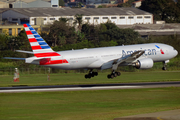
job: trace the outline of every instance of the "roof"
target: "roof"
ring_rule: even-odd
[[[145,0],[139,0],[134,2],[132,3],[136,3],[144,1]]]
[[[37,0],[7,0],[9,1],[5,0],[2,0],[0,1],[10,3],[20,1],[27,3],[29,3],[35,1]],[[51,0],[43,0],[41,1],[51,2]]]
[[[10,1],[5,0],[1,0],[2,2],[6,2],[6,3],[10,4],[16,1],[14,0],[8,0]]]
[[[8,8],[0,8],[0,14],[10,9]]]
[[[118,25],[119,28],[131,28],[138,32],[139,32],[139,34],[143,36],[146,35],[144,36],[151,35],[173,35],[177,34],[180,35],[180,24],[178,23],[173,23],[169,24],[142,24],[126,25]]]
[[[6,2],[0,1],[0,4],[9,4]]]
[[[21,14],[31,17],[38,17],[55,16],[73,16],[77,14],[84,14],[82,15],[87,16],[108,15],[152,15],[152,14],[141,10],[136,8],[121,8],[115,7],[117,8],[90,8],[86,9],[76,8],[75,9],[69,8],[14,8],[10,9]]]
[[[41,0],[38,0],[28,3],[28,6],[32,8],[33,7],[42,7],[40,8],[45,7],[51,7],[51,3]]]

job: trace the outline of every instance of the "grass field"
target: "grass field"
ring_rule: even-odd
[[[154,72],[152,71],[142,71],[140,72],[122,72],[122,75],[116,78],[112,79],[107,79],[107,74],[109,73],[101,73],[100,71],[99,75],[93,78],[89,79],[85,79],[84,77],[85,73],[70,73],[52,74],[50,76],[50,81],[47,80],[47,75],[45,74],[30,74],[24,75],[26,74],[20,75],[20,82],[13,82],[13,75],[1,75],[0,78],[0,86],[6,86],[25,85],[31,86],[46,85],[64,85],[87,84],[92,84],[111,83],[121,83],[140,82],[151,82],[170,81],[180,81],[180,71],[164,71],[166,72],[161,71],[157,72],[159,71]]]
[[[172,87],[167,88],[160,88],[142,89],[108,90],[79,91],[55,92],[43,92],[21,93],[0,93],[0,119],[5,120],[19,120],[23,119],[28,120],[113,120],[113,118],[143,113],[148,113],[160,111],[176,109],[180,109],[180,88]]]
[[[180,88],[172,87],[167,88],[132,89],[118,90],[102,90],[80,91],[54,92],[42,92],[20,93],[0,93],[0,119],[5,120],[19,120],[23,119],[30,120],[95,120],[111,120],[118,117],[131,115],[145,113],[176,109],[180,109]],[[36,74],[20,75],[20,82],[13,82],[13,75],[0,75],[0,86],[6,86],[27,85],[31,86],[36,85],[57,85],[80,84],[115,83],[145,82],[173,81],[180,81],[180,71],[153,72],[147,71],[143,71],[141,72],[123,72],[121,76],[113,79],[107,79],[106,77],[108,73],[99,73],[99,76],[95,77],[91,79],[85,79],[83,73],[74,73],[50,74],[50,81],[47,80],[47,75],[43,74]]]

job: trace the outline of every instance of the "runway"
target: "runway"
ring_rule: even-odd
[[[180,87],[180,81],[175,81],[177,82],[157,82],[139,83],[126,83],[108,84],[100,84],[82,85],[63,85],[45,86],[22,86],[4,87],[0,87],[0,93],[13,93],[30,92],[42,92],[59,91],[70,91],[87,90],[100,90],[117,89],[128,89],[145,88],[151,88],[168,87]]]
[[[164,111],[152,113],[142,114],[129,116],[118,118],[113,119],[115,120],[180,120],[180,116],[179,112],[180,114],[180,109],[178,109],[174,110]]]

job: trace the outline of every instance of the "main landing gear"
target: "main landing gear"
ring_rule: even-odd
[[[93,77],[98,75],[98,72],[94,72],[91,70],[90,69],[89,74],[86,74],[85,77],[86,79],[89,78]]]
[[[121,75],[121,73],[119,72],[115,72],[113,69],[112,73],[107,75],[107,78],[110,79],[110,78],[113,79],[113,78]]]

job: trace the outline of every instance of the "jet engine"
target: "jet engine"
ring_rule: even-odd
[[[143,58],[145,59],[141,59],[136,62],[134,66],[138,69],[147,69],[152,68],[154,63],[152,59],[150,58]]]

